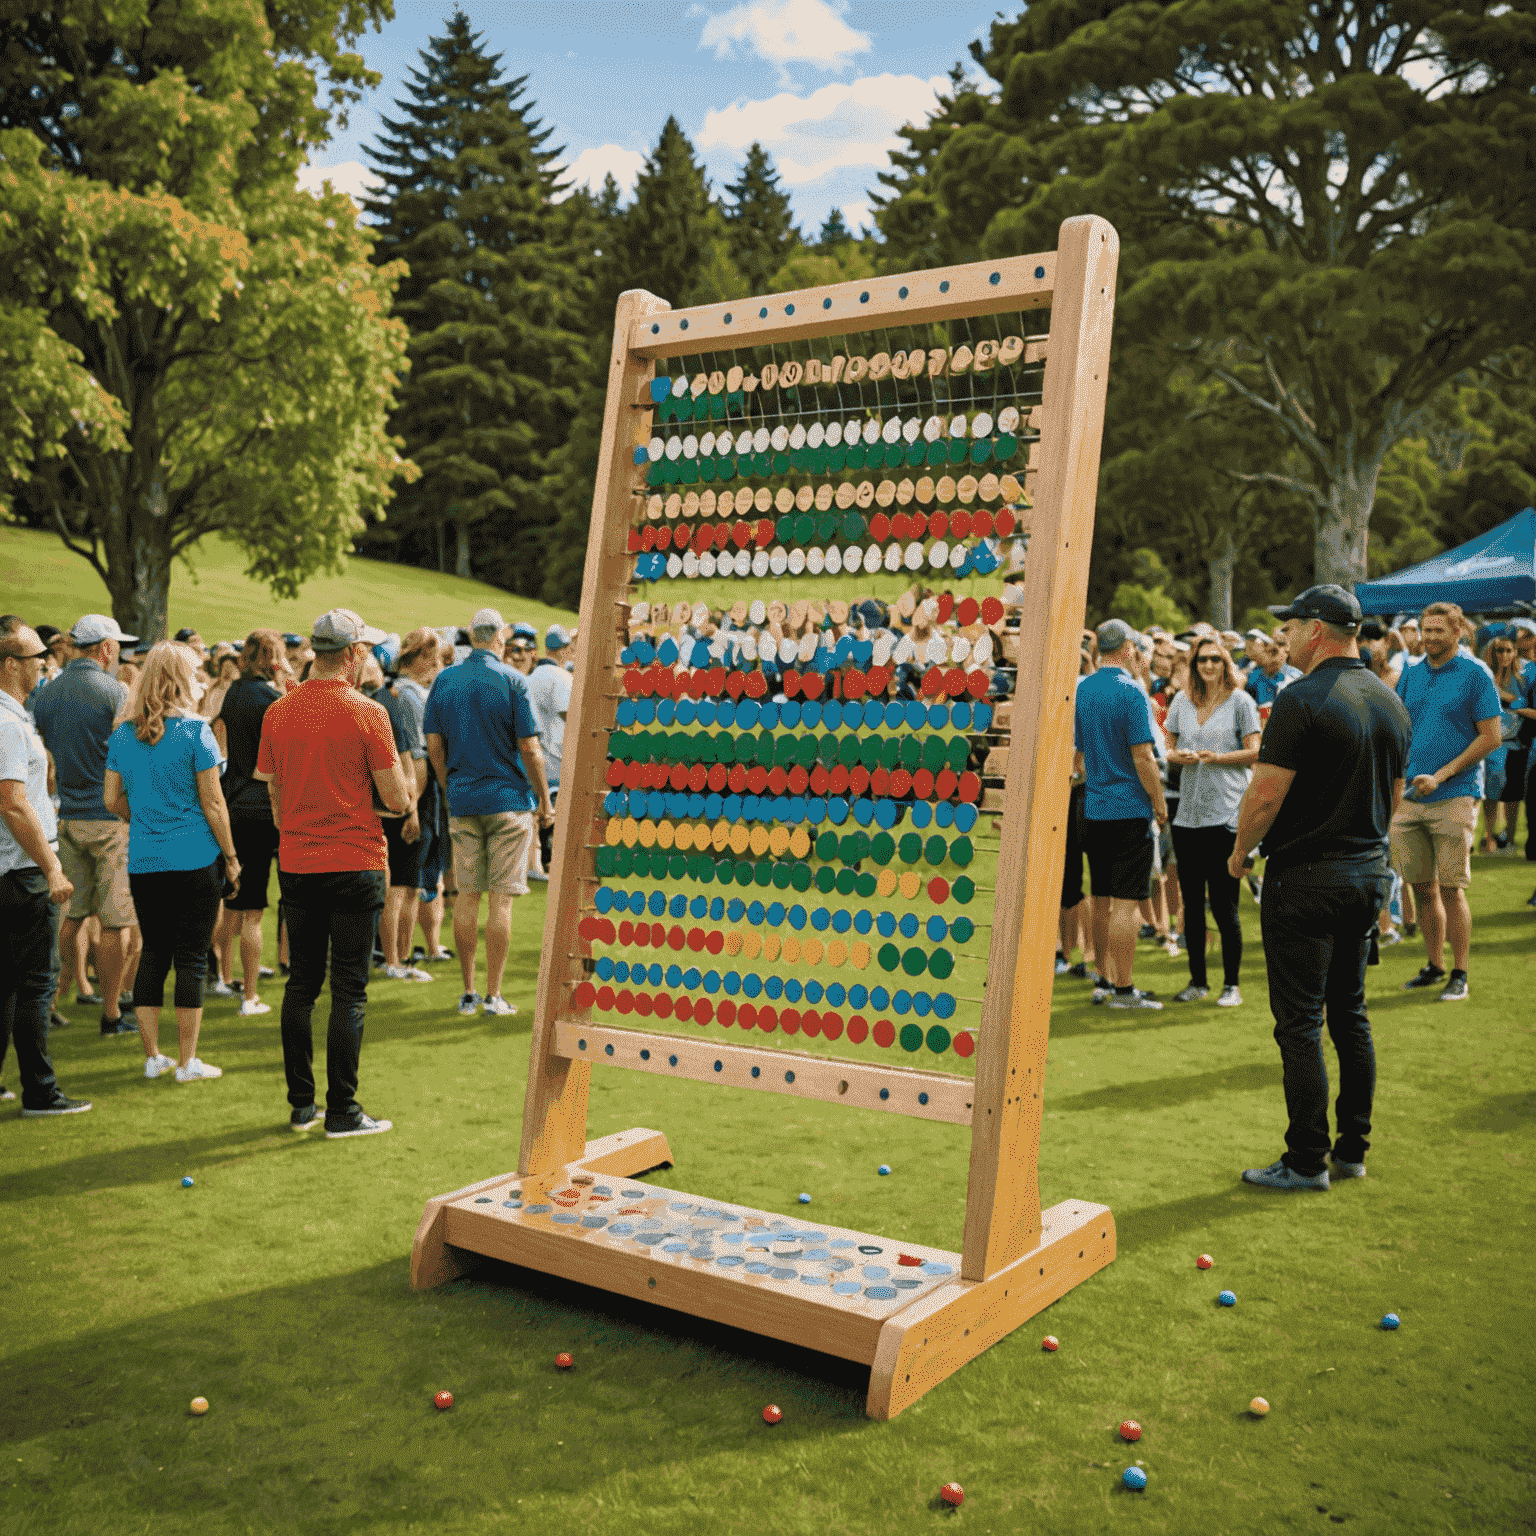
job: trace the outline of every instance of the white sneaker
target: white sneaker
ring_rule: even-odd
[[[1391,946],[1404,941],[1404,936],[1396,927],[1392,927],[1384,932],[1378,932],[1378,945],[1383,946]]]
[[[157,1054],[145,1059],[144,1075],[146,1079],[154,1080],[169,1070],[174,1068],[176,1064],[173,1059],[163,1054]]]
[[[236,989],[229,983],[217,977],[206,988],[209,995],[222,998],[233,997],[237,995]]]
[[[541,883],[548,883],[550,879],[548,872],[536,871],[530,871],[527,877],[529,880]]]
[[[518,1012],[517,1008],[506,1001],[503,997],[498,994],[486,998],[484,1002],[484,1010],[486,1014],[506,1016],[507,1015],[514,1015]]]
[[[1239,989],[1236,985],[1224,986],[1217,1000],[1217,1006],[1226,1007],[1232,1007],[1241,1006],[1243,1002]]]
[[[393,979],[401,980],[409,982],[429,982],[435,979],[432,975],[424,970],[412,965],[403,965],[398,967],[386,966],[386,975]]]
[[[175,1067],[175,1080],[179,1083],[185,1083],[208,1079],[215,1079],[222,1076],[222,1070],[194,1057],[186,1067]]]
[[[481,996],[477,992],[469,991],[462,994],[456,1011],[463,1016],[473,1016],[477,1014],[481,1001]]]
[[[255,1016],[271,1013],[271,1006],[264,1003],[257,998],[243,999],[238,1010],[240,1016]]]

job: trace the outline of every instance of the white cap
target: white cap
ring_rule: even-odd
[[[108,639],[130,644],[135,643],[140,637],[123,632],[113,617],[99,614],[86,614],[79,618],[69,632],[69,637],[76,645],[84,647],[92,646]]]

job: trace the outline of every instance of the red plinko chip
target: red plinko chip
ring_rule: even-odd
[[[841,1037],[844,1026],[841,1017],[834,1012],[826,1012],[821,1017],[822,1032],[825,1038],[835,1041]]]
[[[963,667],[957,666],[946,670],[944,678],[944,691],[949,697],[957,698],[966,693],[968,685],[967,673]],[[984,685],[986,681],[984,673],[979,672],[975,675],[982,677]]]
[[[869,787],[871,776],[870,770],[861,763],[854,766],[849,773],[849,789],[853,794],[862,796]]]
[[[1017,524],[1016,516],[1011,510],[1005,507],[995,515],[995,525],[997,533],[1005,538],[1012,534]]]
[[[934,783],[934,793],[940,800],[948,800],[954,798],[958,785],[958,776],[950,768],[944,768],[936,777]]]
[[[800,673],[796,670],[791,669],[784,672],[781,681],[786,697],[792,699],[798,697],[802,690],[802,679]]]
[[[805,674],[802,685],[805,696],[811,699],[819,699],[825,690],[825,678],[815,671]]]
[[[706,940],[706,949],[712,955],[717,956],[723,951],[724,941],[724,933],[719,929],[709,931]]]
[[[890,772],[888,783],[888,793],[895,798],[902,798],[912,789],[913,777],[909,771],[903,768],[899,768]]]
[[[591,1008],[596,1000],[597,994],[596,989],[590,981],[583,980],[576,985],[573,994],[573,1002],[576,1007],[586,1009]]]
[[[802,1028],[807,1036],[812,1038],[819,1037],[821,1030],[821,1015],[814,1009],[806,1009],[802,1016]]]
[[[710,766],[706,778],[706,785],[709,790],[716,793],[722,793],[727,788],[729,769],[725,764],[717,763]]]
[[[756,544],[759,549],[766,549],[773,541],[775,533],[775,524],[773,520],[764,518],[758,522],[756,532]]]
[[[618,943],[627,946],[635,942],[635,926],[628,918],[620,921],[618,928]]]
[[[684,1022],[688,1022],[693,1018],[694,1010],[694,1005],[692,1000],[686,997],[681,997],[675,1001],[674,1010],[676,1018]]]
[[[963,1058],[968,1058],[974,1053],[975,1045],[974,1037],[967,1031],[962,1031],[953,1037],[952,1046],[956,1053]]]
[[[643,538],[642,531],[637,529],[631,529],[627,537],[627,553],[637,553],[643,551]]]
[[[654,1005],[656,1016],[664,1019],[672,1016],[674,1009],[674,1001],[668,994],[657,994],[654,999]]]
[[[830,770],[828,789],[829,793],[835,796],[844,796],[848,793],[850,785],[850,774],[848,769],[839,763]]]
[[[872,539],[878,543],[883,543],[889,538],[893,527],[893,520],[882,511],[877,511],[871,518],[869,524],[869,532]]]
[[[695,763],[689,770],[687,776],[687,784],[691,793],[703,794],[707,786],[708,776],[708,768],[702,763]]]
[[[650,994],[642,992],[635,995],[635,1012],[642,1017],[650,1017],[654,1010],[654,1000]]]
[[[844,677],[843,687],[845,698],[856,699],[863,697],[868,690],[868,679],[867,674],[857,668],[850,668]]]
[[[687,935],[687,946],[693,953],[699,953],[704,949],[706,937],[705,929],[697,928],[692,928]]]
[[[776,796],[783,795],[786,791],[788,783],[788,775],[786,769],[781,766],[776,766],[767,773],[767,787],[770,793]]]
[[[928,515],[920,511],[909,516],[909,532],[911,539],[922,541],[928,533],[929,523]]]
[[[742,1029],[749,1030],[757,1024],[757,1009],[755,1005],[749,1002],[740,1005],[737,1015],[737,1021]]]
[[[961,599],[956,608],[956,614],[957,622],[962,626],[968,626],[975,623],[979,615],[980,609],[976,599],[970,596]]]
[[[610,1012],[614,1010],[615,1004],[615,992],[611,986],[604,985],[597,990],[597,1007],[604,1012]]]
[[[694,1009],[694,1018],[698,1024],[708,1026],[714,1018],[714,1006],[710,999],[706,998],[698,1001]]]
[[[937,905],[942,905],[948,900],[951,893],[949,883],[943,876],[935,876],[929,881],[927,889],[930,901]]]
[[[721,1025],[728,1028],[735,1024],[737,1013],[736,1005],[733,1001],[726,999],[719,1004],[717,1016]]]
[[[939,539],[945,538],[949,532],[950,522],[949,515],[942,511],[936,511],[928,516],[928,532],[930,536]],[[946,592],[939,599],[939,623],[947,622],[946,604],[952,604],[953,598]]]
[[[627,764],[617,759],[608,762],[605,772],[605,781],[610,788],[618,788],[623,784],[627,768]]]
[[[789,792],[794,795],[803,795],[809,786],[809,772],[802,766],[797,764],[789,770],[787,778],[787,787]]]
[[[632,695],[637,695],[641,692],[643,685],[643,675],[640,669],[631,667],[625,671],[623,680],[625,691]]]
[[[912,538],[912,516],[904,511],[892,515],[889,520],[889,531],[899,540],[905,542]]]
[[[768,770],[758,763],[749,769],[747,775],[747,787],[750,793],[760,796],[767,790],[769,777]]]
[[[873,1030],[873,1038],[876,1045],[882,1048],[888,1048],[893,1042],[895,1038],[895,1031],[891,1021],[882,1019],[875,1024]]]
[[[975,534],[981,537],[989,536],[994,531],[994,517],[990,510],[985,508],[979,508],[972,515],[972,529]]]
[[[740,794],[746,792],[748,771],[745,765],[738,763],[731,766],[727,775],[727,783],[731,793]]]
[[[861,1016],[855,1015],[847,1024],[847,1035],[850,1042],[854,1044],[860,1044],[868,1037],[869,1029],[868,1022]]]
[[[767,692],[767,679],[761,671],[754,671],[746,676],[745,690],[749,697],[756,699],[762,698]]]
[[[744,690],[746,681],[745,674],[733,670],[725,677],[725,690],[733,700],[739,700]]]
[[[964,691],[976,698],[980,698],[986,695],[989,685],[989,680],[984,670],[979,669],[966,675]]]
[[[753,523],[747,521],[736,523],[731,530],[730,536],[738,549],[745,549],[753,540],[755,531]]]
[[[670,948],[675,951],[682,951],[686,944],[687,938],[685,929],[680,925],[674,925],[667,934],[667,942]]]
[[[871,772],[869,786],[874,795],[882,798],[888,794],[891,775],[890,771],[881,766]]]
[[[982,785],[979,777],[975,772],[967,771],[960,775],[959,786],[959,792],[961,800],[968,803],[975,803],[980,797]]]
[[[969,511],[963,508],[955,510],[951,515],[950,524],[952,532],[957,539],[962,539],[968,536],[972,529],[972,517]]]
[[[921,1266],[924,1261],[919,1257],[901,1253],[898,1257],[898,1263],[900,1266],[915,1267]]]
[[[793,1035],[799,1032],[802,1022],[801,1013],[795,1008],[785,1008],[780,1018],[780,1026],[786,1034]]]
[[[885,693],[890,686],[893,678],[893,670],[890,666],[871,667],[868,676],[868,690],[870,694],[878,695]]]
[[[635,994],[626,988],[619,991],[615,1000],[616,1010],[622,1015],[627,1015],[635,1010]]]
[[[778,1027],[779,1020],[777,1010],[773,1006],[765,1004],[758,1008],[757,1027],[764,1032],[771,1032]]]
[[[988,596],[981,601],[981,617],[983,622],[988,625],[994,625],[1002,619],[1004,612],[1004,608],[1000,598],[996,596]]]
[[[932,798],[935,786],[934,776],[931,771],[921,768],[912,773],[912,790],[915,797],[920,800],[926,800]]]
[[[936,665],[929,668],[924,674],[921,685],[921,693],[930,697],[935,697],[944,692],[945,684],[945,669]]]

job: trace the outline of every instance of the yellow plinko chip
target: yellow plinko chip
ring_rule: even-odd
[[[724,821],[716,823],[713,828],[710,840],[715,853],[723,852],[730,837],[731,825]]]
[[[634,817],[628,817],[623,824],[623,840],[626,847],[634,847],[639,838],[640,824]]]
[[[823,958],[823,945],[819,939],[812,937],[807,937],[803,942],[802,952],[804,961],[807,965],[814,966],[820,964]]]
[[[612,847],[617,846],[622,842],[624,829],[622,821],[617,820],[609,820],[604,834],[606,844]]]
[[[738,824],[730,828],[728,839],[728,845],[733,852],[739,855],[746,854],[750,841],[750,830],[743,824]]]
[[[862,970],[869,966],[871,955],[870,946],[862,941],[855,941],[849,948],[849,962],[855,969]]]
[[[743,945],[743,935],[737,931],[729,931],[724,938],[724,951],[729,956],[735,956],[741,953]]]
[[[751,828],[749,836],[749,847],[754,856],[761,857],[769,851],[770,843],[770,833],[768,828],[760,823]]]
[[[788,829],[782,826],[776,826],[772,831],[769,837],[769,849],[775,858],[782,858],[789,849],[791,841],[791,835]]]
[[[759,935],[749,931],[743,936],[741,950],[743,957],[749,960],[756,960],[762,952],[763,942]]]
[[[671,849],[675,840],[675,829],[672,823],[665,821],[658,824],[656,832],[656,843],[665,850]]]
[[[903,897],[910,901],[916,899],[922,886],[922,877],[914,871],[907,871],[901,875],[899,888]]]
[[[781,938],[776,934],[769,933],[763,940],[763,957],[766,961],[771,962],[778,960],[781,950]]]
[[[638,825],[638,838],[642,847],[649,848],[655,846],[657,839],[657,825],[647,818]]]
[[[877,878],[877,894],[884,898],[888,898],[895,893],[898,883],[898,875],[893,869],[886,867],[881,870]]]
[[[802,955],[802,941],[796,934],[786,935],[783,941],[782,952],[782,958],[787,963],[794,964],[800,962]]]
[[[847,959],[847,948],[841,939],[835,939],[828,942],[826,948],[826,964],[832,967],[841,967]]]
[[[694,848],[695,827],[688,823],[684,823],[677,826],[675,830],[675,843],[678,850],[688,851]]]
[[[808,856],[811,846],[811,840],[806,827],[801,826],[795,828],[789,838],[789,851],[795,858],[804,858]]]

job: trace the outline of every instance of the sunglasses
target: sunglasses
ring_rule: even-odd
[[[19,653],[13,652],[0,656],[0,660],[14,659],[19,660],[42,659],[51,655],[51,651],[47,647],[35,653]]]

